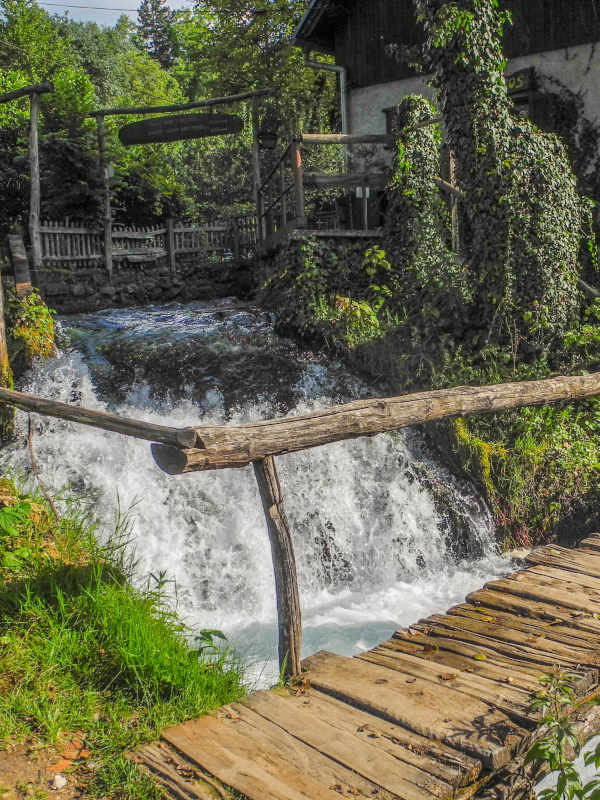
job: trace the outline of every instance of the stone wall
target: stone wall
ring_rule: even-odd
[[[151,262],[131,264],[115,263],[111,282],[104,266],[62,266],[44,267],[32,278],[46,302],[60,313],[73,313],[93,311],[109,307],[117,307],[176,301],[185,302],[200,299],[212,299],[232,295],[244,298],[250,291],[252,266],[251,262],[238,263],[231,261],[200,262],[192,260],[178,264],[175,273],[170,272],[165,258]]]

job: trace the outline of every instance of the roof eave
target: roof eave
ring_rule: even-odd
[[[292,34],[292,43],[300,47],[318,49],[324,52],[331,53],[333,49],[330,43],[314,36],[314,31],[321,19],[327,8],[331,4],[331,0],[311,0],[309,6]]]

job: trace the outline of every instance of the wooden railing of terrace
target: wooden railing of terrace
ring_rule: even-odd
[[[453,389],[424,392],[395,397],[361,400],[300,416],[293,416],[239,425],[196,425],[180,428],[158,425],[83,408],[0,388],[0,401],[27,411],[64,419],[150,441],[152,454],[157,465],[169,475],[182,475],[189,472],[243,467],[252,464],[260,492],[272,551],[278,614],[280,667],[287,676],[299,675],[302,634],[300,605],[293,542],[285,511],[275,460],[280,455],[344,440],[373,435],[450,417],[476,413],[495,412],[531,405],[538,405],[581,399],[600,395],[600,373],[580,376],[560,376],[538,381],[499,384],[482,387],[461,386]]]
[[[196,225],[183,223],[168,219],[165,225],[146,226],[124,225],[111,225],[111,262],[121,260],[131,263],[153,262],[163,257],[173,271],[176,267],[178,258],[195,255],[201,258],[229,257],[237,261],[253,254],[256,246],[256,225],[253,217],[243,216],[207,225]],[[62,263],[74,266],[107,263],[105,248],[105,236],[103,228],[91,228],[66,220],[62,221],[44,221],[40,227],[41,252],[42,264],[48,268]]]

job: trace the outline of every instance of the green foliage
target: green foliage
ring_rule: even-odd
[[[468,314],[470,347],[475,350],[491,340],[513,348],[519,357],[530,360],[550,350],[576,319],[581,300],[576,285],[583,234],[590,224],[590,206],[577,192],[577,182],[564,146],[556,136],[539,132],[529,121],[514,117],[503,76],[506,64],[500,42],[507,15],[499,11],[497,0],[417,0],[416,5],[426,30],[425,63],[432,73],[445,116],[448,144],[456,155],[458,184],[465,193],[463,208],[463,245],[473,301]]]
[[[55,355],[53,310],[48,308],[36,289],[23,298],[17,298],[14,294],[10,296],[7,309],[7,336],[10,361],[17,376],[32,366],[36,359],[44,360]]]
[[[174,48],[174,36],[173,25],[176,15],[163,0],[142,0],[138,10],[138,24],[137,29],[138,35],[144,47],[150,56],[158,61],[163,68],[167,69],[172,66],[175,57]]]
[[[585,784],[570,759],[581,754],[582,747],[571,720],[571,716],[577,707],[576,695],[572,687],[572,677],[556,669],[552,674],[543,676],[539,679],[543,688],[532,703],[531,710],[540,714],[539,728],[545,731],[544,736],[535,742],[526,755],[525,764],[537,761],[545,762],[549,770],[557,773],[557,787],[543,790],[537,797],[541,800],[598,800],[600,789],[600,778],[596,777]],[[598,769],[600,765],[600,744],[595,751],[585,754],[585,765],[593,765]]]
[[[143,591],[132,587],[123,549],[127,525],[117,524],[121,531],[111,545],[97,545],[91,511],[68,497],[63,498],[64,514],[58,522],[41,496],[24,494],[11,482],[4,479],[0,485],[3,506],[0,510],[0,738],[7,744],[27,738],[41,745],[58,744],[78,730],[85,732],[86,744],[98,766],[86,788],[86,795],[107,798],[141,798],[158,797],[149,783],[123,755],[124,751],[156,738],[164,727],[196,716],[212,708],[237,699],[243,691],[239,669],[228,652],[215,644],[219,631],[189,631],[165,605],[160,588]],[[186,640],[195,634],[199,646],[190,649]]]

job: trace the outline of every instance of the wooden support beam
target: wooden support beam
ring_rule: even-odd
[[[275,91],[271,89],[265,89],[241,93],[234,95],[176,105],[131,107],[122,107],[96,110],[91,112],[88,116],[95,117],[102,117],[114,115],[131,115],[155,113],[163,113],[185,111],[203,107],[209,107],[219,105],[223,105],[240,101],[274,95]]]
[[[153,442],[161,442],[166,445],[182,447],[190,447],[196,440],[196,434],[194,429],[182,429],[159,425],[84,408],[77,406],[26,394],[17,391],[4,388],[0,388],[0,403],[6,403],[26,411],[32,411],[44,415],[68,420],[106,430]]]
[[[299,137],[302,145],[316,145],[339,144],[351,145],[358,144],[390,144],[394,142],[396,137],[390,135],[380,134],[304,134]]]
[[[12,385],[12,371],[10,365],[7,345],[4,304],[4,295],[2,279],[0,274],[0,387],[8,387]],[[14,408],[6,407],[0,407],[0,441],[4,441],[12,437],[14,429],[14,421],[15,413]]]
[[[283,418],[239,425],[205,426],[196,428],[197,440],[195,447],[188,449],[152,445],[152,452],[158,466],[169,474],[181,474],[194,471],[246,466],[253,461],[343,440],[372,435],[413,425],[471,413],[494,412],[526,406],[568,401],[600,395],[600,372],[581,376],[561,376],[544,380],[501,384],[483,387],[462,386],[451,389],[431,391],[384,399],[361,400],[301,416]]]
[[[319,173],[305,173],[304,178],[304,186],[310,188],[363,187],[367,186],[371,188],[384,189],[388,180],[388,173],[384,172],[375,172],[373,173],[365,172],[363,173],[339,173],[335,174]]]
[[[295,194],[295,219],[302,222],[300,226],[305,227],[304,184],[304,172],[302,156],[302,152],[297,141],[293,141],[290,151],[290,161],[292,172],[294,178]]]
[[[21,234],[9,234],[7,238],[10,257],[12,265],[15,282],[15,290],[18,298],[26,296],[31,293],[32,287],[28,257]]]
[[[39,84],[27,86],[17,90],[2,94],[0,94],[0,103],[4,103],[26,96],[35,94],[40,95],[40,94],[49,93],[54,91],[54,85],[50,82],[44,82]]]
[[[168,218],[166,224],[166,246],[168,257],[169,269],[171,273],[175,273],[176,269],[176,258],[174,221],[173,218]]]
[[[109,167],[107,159],[106,144],[106,129],[104,116],[97,115],[97,132],[99,156],[99,167],[103,189],[104,247],[104,254],[105,266],[108,273],[109,281],[112,281],[113,267],[112,217],[111,206],[110,183]]]
[[[265,515],[271,548],[275,579],[278,619],[279,643],[279,663],[281,676],[286,679],[300,674],[301,646],[302,639],[301,616],[294,549],[289,525],[284,507],[282,494],[274,459],[269,456],[264,459],[255,461],[253,465]]]
[[[30,192],[29,227],[32,261],[35,274],[39,274],[39,270],[42,265],[42,257],[40,231],[40,204],[41,200],[40,181],[38,125],[39,121],[40,95],[36,91],[30,94],[30,121],[29,144]]]

